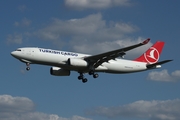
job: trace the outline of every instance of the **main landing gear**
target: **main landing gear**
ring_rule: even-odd
[[[78,77],[79,80],[82,80],[83,83],[86,83],[88,81],[86,77],[85,79],[83,73],[80,73],[80,75]]]
[[[83,83],[85,83],[89,80],[86,78],[85,79],[83,73],[80,73],[80,75],[78,77],[79,80],[82,80]],[[93,78],[97,78],[99,76],[96,72],[95,74],[94,71],[90,71],[89,74],[89,75],[93,75]]]
[[[26,63],[26,67],[27,65],[26,70],[29,71],[30,70],[30,66],[29,68],[30,64],[31,63]]]
[[[93,75],[93,78],[98,78],[100,76],[96,73],[93,72],[95,71],[91,71],[90,70],[89,75]]]

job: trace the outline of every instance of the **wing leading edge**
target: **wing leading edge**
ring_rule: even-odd
[[[89,56],[83,59],[89,62],[89,64],[95,68],[96,68],[104,62],[108,62],[109,60],[114,59],[120,56],[122,57],[123,56],[127,53],[124,52],[126,52],[133,49],[141,46],[147,44],[150,40],[150,38],[149,38],[144,41],[140,43],[134,45],[119,49],[107,52],[100,54]]]

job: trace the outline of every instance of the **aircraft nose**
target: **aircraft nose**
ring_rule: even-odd
[[[15,51],[12,51],[11,54],[13,56],[15,56]]]

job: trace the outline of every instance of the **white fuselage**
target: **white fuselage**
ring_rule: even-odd
[[[59,67],[64,69],[76,71],[81,72],[79,71],[88,72],[90,68],[86,67],[82,67],[72,66],[68,64],[68,60],[69,58],[73,58],[82,59],[91,55],[77,53],[71,52],[61,51],[48,49],[40,48],[29,47],[25,48],[20,48],[15,51],[14,50],[11,54],[18,59],[23,62],[33,64],[39,64],[53,66]],[[114,60],[110,60],[107,62],[102,63],[101,65],[96,68],[95,69],[96,72],[118,73],[122,73],[137,72],[147,70],[146,64],[148,63],[121,59],[116,59]]]

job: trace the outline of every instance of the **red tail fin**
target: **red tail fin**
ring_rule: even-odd
[[[161,53],[164,45],[164,42],[161,41],[157,41],[154,45],[147,50],[144,54],[139,57],[135,59],[135,61],[144,62],[151,64],[156,63],[159,59]]]

